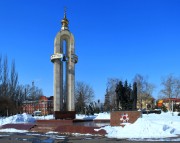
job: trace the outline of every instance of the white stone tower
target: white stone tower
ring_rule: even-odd
[[[75,65],[78,61],[78,57],[75,54],[75,50],[74,43],[75,43],[73,34],[69,31],[68,27],[68,23],[69,23],[66,17],[66,10],[64,13],[64,17],[61,22],[62,26],[60,31],[57,34],[54,41],[54,53],[51,57],[51,62],[53,62],[54,66],[54,111],[62,111],[64,112],[75,111],[74,99],[75,81]],[[66,105],[66,107],[63,106]]]

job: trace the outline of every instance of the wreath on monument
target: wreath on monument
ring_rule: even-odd
[[[122,121],[124,123],[128,123],[129,119],[128,114],[127,113],[123,113],[121,116],[120,121]]]

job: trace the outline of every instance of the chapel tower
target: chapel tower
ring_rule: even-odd
[[[68,26],[69,22],[66,16],[66,11],[64,11],[64,17],[61,22],[61,29],[57,34],[54,41],[54,53],[51,57],[51,62],[53,62],[54,66],[54,93],[54,112],[59,111],[67,112],[71,111],[75,111],[74,97],[75,83],[75,65],[78,61],[78,57],[75,54],[75,49],[74,44],[75,42],[73,34],[70,32]]]

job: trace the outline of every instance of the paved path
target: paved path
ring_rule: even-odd
[[[146,141],[132,141],[124,139],[112,139],[104,137],[86,137],[88,136],[84,137],[83,136],[75,137],[71,137],[73,136],[69,137],[60,142],[55,142],[58,143],[163,143],[166,141],[159,142],[161,141],[150,141],[152,142]],[[177,143],[179,142],[171,141],[171,143]]]
[[[134,143],[132,142],[137,143],[163,143],[166,141],[159,142],[161,141],[155,141],[151,142],[145,141],[131,141],[123,139],[112,139],[101,136],[71,136],[54,134],[44,135],[46,134],[30,133],[0,133],[0,143]],[[174,141],[173,141],[170,143],[179,143]],[[180,140],[179,141],[180,143]]]

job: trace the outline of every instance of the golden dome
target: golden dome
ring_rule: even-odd
[[[62,25],[61,30],[67,30],[68,29],[68,25],[69,21],[68,20],[66,17],[66,10],[64,10],[64,17],[61,22]]]

